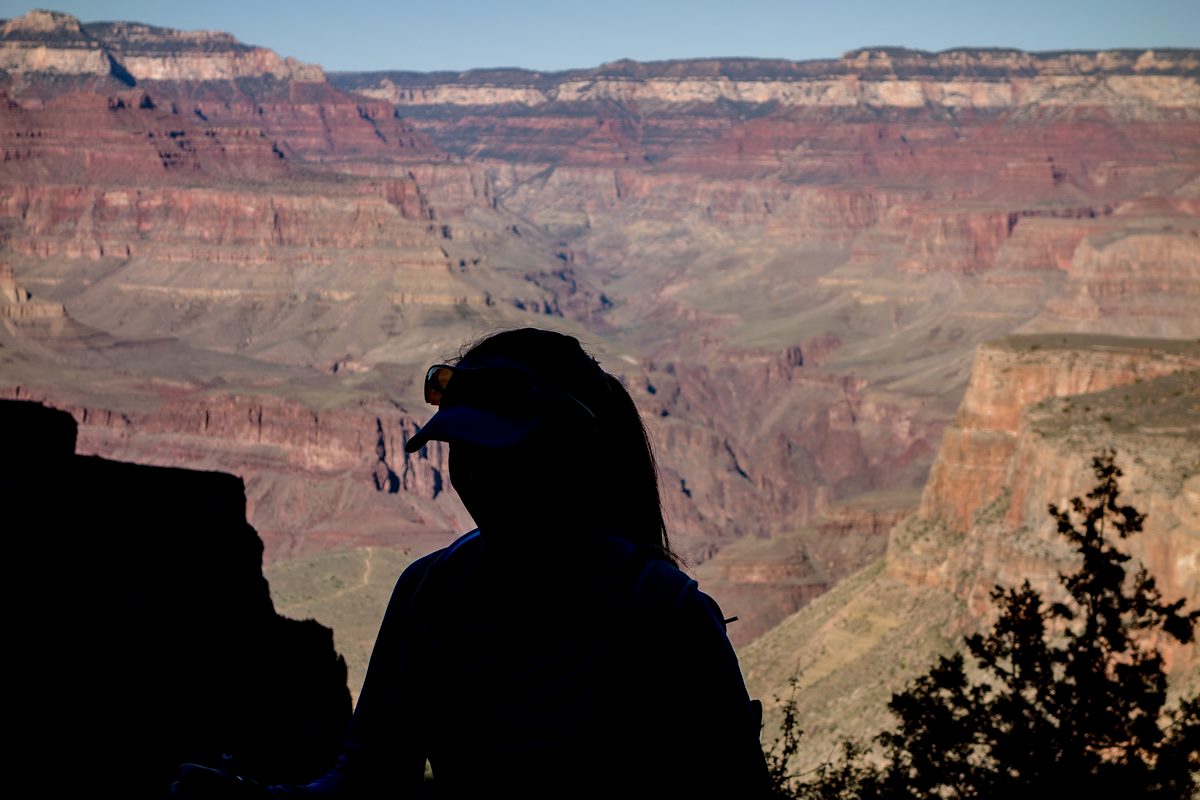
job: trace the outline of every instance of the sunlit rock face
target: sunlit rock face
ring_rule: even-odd
[[[1181,342],[1176,352],[1150,341],[1140,345],[1137,341],[1092,339],[1081,336],[1042,336],[1019,336],[980,348],[975,359],[971,380],[954,422],[945,433],[921,502],[921,517],[941,519],[954,530],[966,530],[979,510],[999,498],[1016,445],[1026,409],[1045,399],[1098,392],[1142,382],[1184,370],[1200,368],[1196,346]]]
[[[130,23],[94,25],[40,11],[3,24],[0,34],[0,229],[9,277],[0,276],[0,391],[71,409],[89,451],[156,464],[218,468],[241,475],[271,563],[348,547],[389,547],[417,556],[472,525],[446,480],[443,447],[404,457],[401,442],[429,416],[418,385],[424,367],[453,358],[461,344],[502,326],[545,325],[577,335],[631,389],[657,447],[673,543],[702,572],[746,643],[883,553],[891,524],[920,501],[935,453],[966,436],[972,464],[994,463],[990,483],[953,489],[954,470],[935,468],[936,500],[966,520],[975,512],[970,492],[998,485],[1013,441],[953,426],[979,344],[1017,332],[1196,338],[1200,65],[1194,50],[1034,54],[1003,50],[913,51],[871,48],[826,61],[707,60],[616,64],[555,74],[502,70],[443,73],[328,74],[218,33],[177,32]],[[1156,368],[1128,367],[1148,381]]]
[[[304,82],[323,82],[324,75],[320,67],[281,57],[272,51],[242,44],[229,34],[215,31],[180,31],[126,22],[81,24],[78,19],[62,13],[38,10],[5,22],[0,30],[4,45],[0,67],[9,72],[102,76],[115,75],[138,81],[221,81],[269,76],[276,79]]]
[[[562,73],[492,70],[446,73],[333,74],[334,85],[392,102],[438,146],[484,167],[500,205],[541,223],[560,240],[576,276],[599,276],[614,307],[592,313],[596,322],[637,331],[674,375],[651,371],[641,402],[656,411],[649,424],[665,451],[667,504],[677,525],[768,539],[720,552],[702,573],[751,639],[759,632],[758,613],[777,620],[846,573],[815,570],[806,540],[789,538],[849,496],[918,486],[967,380],[972,347],[992,336],[1019,330],[1186,337],[1198,336],[1197,210],[1194,203],[1200,112],[1199,59],[1191,50],[1043,54],[982,50],[939,53],[871,49],[823,62],[708,60],[646,64],[622,62]],[[958,503],[988,487],[949,467],[936,466],[930,502]],[[769,372],[757,352],[773,350],[781,360],[790,345],[811,356],[800,369]],[[867,541],[852,535],[830,535],[858,543],[859,566],[881,553],[886,533]],[[985,468],[987,431],[971,432],[971,469]],[[844,394],[814,391],[821,375],[850,377]],[[1079,391],[1103,384],[1068,372],[1055,378]],[[993,442],[995,470],[1002,470],[1013,444]],[[945,459],[962,433],[954,426],[942,446]],[[961,491],[935,491],[948,476],[958,479]],[[676,398],[704,397],[699,414]],[[1167,367],[1141,366],[1151,378]]]
[[[947,428],[916,511],[891,528],[884,557],[848,577],[740,651],[750,690],[765,697],[786,696],[789,678],[799,676],[797,698],[808,741],[802,743],[798,766],[820,765],[841,736],[868,736],[895,722],[885,710],[892,693],[929,668],[937,655],[963,649],[963,638],[996,620],[993,587],[1018,587],[1026,580],[1049,600],[1063,598],[1058,575],[1078,570],[1079,558],[1058,532],[1047,506],[1067,507],[1071,497],[1085,497],[1095,484],[1091,458],[1113,449],[1122,472],[1120,499],[1146,515],[1143,531],[1117,545],[1132,556],[1129,578],[1144,565],[1167,601],[1183,600],[1194,610],[1200,591],[1200,342],[1044,333],[1012,336],[979,347],[966,394],[952,424]],[[1163,639],[1145,642],[1162,649],[1174,699],[1200,689],[1200,646]],[[778,725],[779,711],[768,714],[768,732]]]
[[[1055,593],[1058,574],[1071,568],[1073,552],[1057,533],[1046,511],[1050,502],[1064,508],[1071,496],[1083,496],[1091,488],[1090,459],[1107,448],[1117,450],[1128,501],[1147,515],[1146,529],[1125,547],[1155,576],[1165,597],[1193,599],[1200,597],[1200,531],[1194,526],[1200,507],[1196,426],[1200,421],[1200,344],[1187,341],[1044,335],[1012,337],[979,350],[968,389],[954,423],[947,429],[915,517],[897,530],[889,550],[888,573],[923,586],[937,585],[951,590],[964,604],[964,614],[955,624],[960,631],[973,629],[993,611],[989,595],[993,585],[1017,585],[1028,577],[1040,590]],[[1199,664],[1200,654],[1193,645],[1168,647],[1168,661],[1184,670]],[[943,546],[929,548],[930,535],[912,536],[919,528],[932,526],[942,530]]]
[[[336,75],[338,82],[354,85],[362,94],[388,100],[402,106],[437,105],[487,106],[520,104],[534,106],[557,102],[638,101],[665,104],[737,103],[827,107],[866,106],[921,109],[929,105],[961,109],[993,109],[1040,103],[1053,105],[1112,104],[1115,94],[1165,107],[1195,104],[1194,76],[1200,62],[1194,52],[1173,50],[1036,53],[998,49],[963,49],[932,53],[901,48],[866,49],[848,52],[839,59],[796,62],[762,59],[702,59],[646,63],[618,61],[597,68],[545,73],[514,69],[440,73],[386,72]]]

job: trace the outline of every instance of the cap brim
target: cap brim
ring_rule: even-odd
[[[415,453],[432,440],[452,442],[461,441],[485,447],[504,448],[517,445],[538,427],[540,420],[536,417],[514,419],[485,410],[468,406],[454,406],[440,408],[424,427],[406,442],[404,448],[407,453]]]

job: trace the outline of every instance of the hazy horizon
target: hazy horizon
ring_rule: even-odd
[[[731,58],[803,60],[833,58],[862,47],[898,47],[935,52],[959,48],[1017,49],[1027,51],[1200,48],[1200,3],[1155,0],[1135,6],[1125,2],[1038,2],[1022,0],[1003,6],[970,6],[945,0],[923,0],[903,5],[872,1],[852,6],[778,0],[751,0],[735,9],[710,0],[648,3],[614,0],[601,8],[591,4],[532,1],[512,8],[470,0],[407,8],[377,0],[358,0],[333,6],[311,0],[246,4],[219,0],[197,7],[136,0],[65,0],[53,4],[0,0],[0,18],[13,18],[40,7],[71,14],[86,22],[129,21],[185,30],[207,29],[228,32],[244,43],[261,46],[335,72],[392,70],[421,72],[516,68],[547,72],[591,67],[625,59],[649,61]]]

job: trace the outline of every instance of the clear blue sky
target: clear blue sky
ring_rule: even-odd
[[[226,30],[244,42],[259,45],[335,70],[405,69],[418,70],[460,70],[474,67],[515,66],[546,70],[591,66],[624,57],[645,60],[715,56],[745,56],[802,59],[832,57],[856,47],[885,44],[935,50],[958,46],[1004,46],[1032,50],[1131,47],[1200,47],[1200,0],[720,0],[526,0],[517,3],[498,0],[197,0],[185,3],[156,0],[0,0],[0,17],[7,18],[41,7],[72,13],[86,21],[133,20],[167,27]]]

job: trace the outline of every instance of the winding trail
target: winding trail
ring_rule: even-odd
[[[309,605],[317,601],[326,602],[363,589],[369,585],[372,573],[375,547],[368,546],[364,548],[365,554],[363,561],[363,571],[359,580],[354,584],[343,587],[328,595],[321,595],[301,601],[278,606],[276,610],[280,613],[302,606]]]

